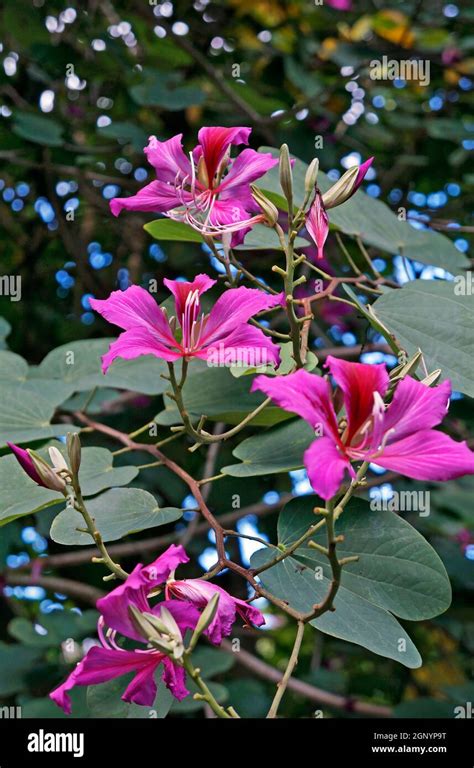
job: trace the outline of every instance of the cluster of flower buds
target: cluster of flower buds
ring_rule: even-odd
[[[319,190],[316,185],[318,168],[317,159],[313,160],[308,169],[305,180],[305,187],[307,193],[314,189],[315,197],[306,216],[306,227],[309,234],[318,249],[317,259],[322,259],[324,254],[324,245],[329,232],[329,220],[326,211],[346,202],[359,188],[367,172],[373,161],[373,156],[359,166],[354,166],[348,169],[335,184],[323,194]]]
[[[139,611],[134,605],[130,605],[129,610],[131,619],[138,632],[150,645],[171,658],[178,660],[183,656],[185,648],[181,631],[171,612],[164,606],[161,607],[159,616],[152,613]]]

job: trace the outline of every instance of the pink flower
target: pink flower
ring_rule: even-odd
[[[204,608],[216,593],[220,595],[216,615],[206,631],[210,641],[215,644],[220,644],[223,636],[229,636],[237,614],[248,624],[252,624],[258,627],[264,624],[265,620],[261,612],[244,601],[232,596],[222,588],[202,579],[191,579],[179,580],[169,579],[166,588],[166,595],[187,600],[198,608]]]
[[[111,345],[109,351],[102,359],[104,374],[115,358],[131,359],[149,353],[167,361],[196,357],[217,365],[226,365],[242,358],[251,360],[258,357],[262,364],[272,362],[279,363],[278,347],[257,328],[246,324],[250,317],[282,302],[282,295],[269,295],[259,290],[242,287],[227,290],[218,299],[208,315],[201,313],[200,296],[217,282],[202,273],[191,282],[164,280],[165,284],[175,297],[176,317],[170,320],[147,291],[139,286],[132,286],[124,291],[115,291],[105,300],[90,299],[90,305],[110,322],[125,330]],[[176,320],[179,326],[179,333],[176,332]]]
[[[470,451],[465,442],[457,442],[433,428],[441,422],[447,410],[451,389],[450,382],[446,381],[436,388],[430,388],[410,377],[406,377],[398,384],[390,404],[386,406],[383,401],[390,381],[384,365],[369,365],[348,362],[328,356],[327,366],[340,388],[346,415],[346,423],[339,425],[333,403],[330,384],[326,379],[301,370],[284,377],[256,376],[251,391],[261,390],[284,409],[296,413],[322,434],[305,452],[304,461],[313,488],[323,499],[330,499],[338,490],[347,471],[353,478],[355,473],[350,463],[356,461],[368,461],[418,480],[443,481],[474,473],[474,453]]]
[[[329,220],[326,211],[322,202],[322,198],[319,190],[316,190],[315,197],[308,214],[306,218],[306,227],[317,248],[317,259],[324,259],[324,253],[323,248],[329,232]]]
[[[241,242],[249,228],[263,218],[251,195],[250,184],[263,175],[279,161],[268,154],[264,154],[245,148],[236,159],[230,160],[231,145],[247,144],[251,129],[243,127],[205,127],[200,129],[198,136],[199,143],[189,157],[183,152],[181,133],[162,143],[152,135],[145,150],[149,163],[155,168],[157,179],[144,187],[135,195],[127,198],[114,198],[109,206],[116,217],[122,209],[157,212],[186,223],[204,235],[219,236],[226,232],[240,232],[234,243]]]
[[[101,614],[98,624],[98,632],[101,645],[92,647],[64,683],[50,693],[50,698],[70,715],[71,709],[69,692],[75,685],[92,685],[102,683],[133,671],[135,675],[122,696],[123,700],[151,707],[156,697],[155,673],[159,665],[163,667],[162,679],[175,698],[181,700],[189,693],[185,685],[185,672],[180,661],[183,648],[183,638],[187,630],[194,630],[200,618],[200,613],[217,591],[219,598],[217,613],[205,633],[212,643],[219,644],[224,635],[229,635],[238,613],[245,621],[260,627],[265,622],[261,612],[241,600],[234,598],[223,589],[200,579],[176,581],[173,574],[178,566],[190,561],[182,545],[172,545],[153,562],[145,566],[138,564],[126,580],[106,596],[97,601],[97,607]],[[146,641],[130,608],[142,614],[152,614],[169,627],[176,653],[164,653],[154,648],[144,647],[133,650],[124,650],[116,641],[117,634],[142,643]],[[150,605],[150,595],[157,596],[164,586],[166,600]],[[170,638],[164,635],[164,642]]]
[[[126,650],[119,646],[116,639],[118,633],[130,639],[144,643],[145,639],[139,633],[132,619],[130,607],[155,615],[165,623],[169,620],[163,610],[169,611],[182,637],[187,629],[194,629],[199,619],[199,611],[188,602],[164,601],[152,607],[148,600],[148,595],[155,586],[164,582],[179,563],[187,562],[188,558],[182,547],[172,545],[150,566],[137,565],[126,581],[97,603],[97,607],[101,614],[98,624],[98,632],[101,645],[92,647],[63,684],[50,693],[50,698],[67,713],[71,714],[70,690],[77,685],[93,685],[105,682],[133,671],[135,675],[125,690],[122,700],[151,707],[155,699],[157,690],[155,672],[159,666],[163,666],[162,679],[175,698],[180,700],[190,694],[185,685],[185,670],[172,657],[154,648],[143,647],[132,650]]]

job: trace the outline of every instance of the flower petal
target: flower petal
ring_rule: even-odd
[[[209,180],[211,183],[228,148],[232,145],[247,144],[251,132],[251,128],[243,127],[205,127],[201,128],[198,134],[199,147],[195,149],[194,158],[196,162],[203,155],[206,165]]]
[[[160,181],[154,181],[141,189],[134,195],[124,198],[113,198],[110,202],[110,208],[113,215],[118,216],[123,209],[133,211],[141,211],[148,212],[163,213],[182,205],[185,199],[192,199],[189,192],[180,192],[179,197],[175,187]]]
[[[265,623],[264,618],[260,611],[241,600],[233,597],[225,590],[219,586],[201,579],[174,580],[168,583],[169,592],[178,598],[187,600],[199,608],[204,608],[216,593],[220,595],[216,615],[205,633],[211,642],[217,645],[221,643],[223,637],[229,635],[235,622],[237,612],[248,622],[260,626]]]
[[[395,441],[386,446],[382,453],[373,459],[376,463],[385,468],[402,474],[417,480],[445,481],[460,477],[466,474],[474,474],[474,453],[468,447],[465,441],[461,442],[455,441],[447,435],[439,431],[427,429]]]
[[[236,187],[248,185],[262,176],[273,167],[278,164],[278,158],[274,158],[270,153],[261,153],[251,149],[245,149],[233,160],[230,169],[218,188],[221,201],[230,197],[239,197],[236,193]]]
[[[176,314],[179,319],[182,316],[188,295],[197,290],[199,295],[205,292],[214,286],[217,281],[212,279],[206,274],[202,273],[197,275],[192,282],[172,280],[165,278],[163,281],[164,285],[168,288],[175,298]]]
[[[138,327],[122,333],[115,342],[111,343],[109,350],[102,358],[102,371],[105,374],[113,361],[117,358],[129,360],[144,355],[150,354],[166,361],[175,361],[184,355],[176,349],[177,343],[173,342],[175,349],[171,349],[162,342],[152,329],[144,327]]]
[[[196,357],[207,360],[210,366],[228,366],[235,365],[255,367],[272,364],[278,366],[280,359],[280,348],[258,328],[245,324],[238,327],[225,338],[215,342],[208,343],[197,352]]]
[[[76,667],[63,684],[59,686],[50,693],[49,697],[68,714],[71,714],[71,703],[68,693],[75,686],[93,685],[105,682],[135,670],[139,672],[140,682],[143,678],[153,674],[162,657],[159,653],[151,654],[129,651],[106,649],[94,645],[88,652],[82,661],[78,663]],[[152,704],[155,698],[153,694],[151,701],[139,702]],[[135,697],[127,700],[136,701]],[[141,695],[137,690],[137,695]]]
[[[369,417],[371,415],[374,403],[374,392],[378,392],[383,399],[388,387],[389,377],[384,364],[369,365],[344,361],[328,355],[326,364],[343,393],[348,423],[348,433],[346,441],[349,444],[353,436]]]
[[[112,292],[106,300],[90,299],[90,306],[111,323],[125,330],[131,330],[138,326],[152,327],[168,341],[173,340],[166,318],[159,306],[147,290],[139,286],[133,285],[123,291],[118,290]]]
[[[311,444],[304,454],[304,463],[312,486],[316,493],[326,500],[332,498],[340,488],[346,471],[354,478],[355,473],[348,459],[342,456],[333,440],[329,437],[321,437]]]
[[[321,195],[318,190],[305,221],[305,225],[308,232],[317,247],[317,259],[324,259],[324,245],[329,232],[329,220],[321,198]]]
[[[161,142],[154,136],[149,137],[148,145],[144,149],[148,162],[155,168],[157,175],[159,181],[165,182],[175,185],[177,178],[180,183],[187,177],[191,181],[192,173],[190,159],[185,155],[182,145],[182,138],[183,134],[181,133],[166,141]]]
[[[99,599],[97,603],[97,608],[102,615],[107,626],[132,639],[143,640],[136,630],[130,619],[129,608],[131,604],[141,611],[149,611],[150,607],[147,600],[147,596],[153,588],[165,583],[169,576],[179,564],[188,562],[189,558],[181,545],[172,545],[153,562],[146,566],[138,563],[132,572],[126,580],[104,597]]]
[[[359,166],[358,174],[356,178],[355,184],[352,193],[353,195],[357,191],[365,177],[368,170],[373,163],[374,157],[372,156],[367,160]]]
[[[47,487],[40,476],[35,467],[30,455],[29,455],[28,451],[12,443],[6,442],[7,445],[13,453],[22,468],[31,479],[41,487]]]
[[[184,669],[175,665],[166,655],[163,659],[163,669],[162,680],[175,698],[180,701],[190,694],[185,685],[186,675]]]
[[[440,424],[447,412],[451,390],[451,382],[445,381],[437,387],[428,387],[421,382],[407,376],[397,386],[393,398],[384,415],[383,428],[384,432],[390,429],[395,428],[394,439],[399,440],[421,429],[429,429]]]
[[[324,378],[313,374],[301,369],[285,376],[270,377],[262,375],[256,377],[252,384],[251,391],[260,390],[270,397],[281,407],[288,411],[295,413],[308,422],[313,429],[320,425],[324,434],[329,433],[336,441],[338,434],[337,421],[332,402],[330,383]]]
[[[266,309],[282,304],[283,294],[268,294],[258,289],[253,289],[242,287],[229,289],[222,294],[214,305],[210,313],[201,342],[202,345],[208,345],[226,337],[239,325],[245,323],[254,315]]]

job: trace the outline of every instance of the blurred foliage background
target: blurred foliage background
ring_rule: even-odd
[[[152,133],[162,140],[181,132],[186,150],[193,148],[201,125],[250,125],[252,146],[289,144],[293,154],[308,162],[316,155],[333,180],[346,168],[375,154],[375,162],[364,183],[365,192],[388,203],[396,213],[402,207],[416,228],[430,227],[447,234],[461,253],[468,254],[472,220],[474,124],[472,98],[474,79],[474,9],[470,2],[354,0],[349,11],[310,1],[235,0],[157,3],[98,0],[70,3],[51,0],[4,0],[0,17],[0,273],[22,276],[21,302],[0,295],[0,342],[36,364],[57,344],[105,335],[106,325],[90,311],[89,299],[153,278],[191,276],[204,270],[216,277],[219,266],[199,244],[155,243],[142,227],[153,215],[125,214],[116,220],[109,212],[109,199],[132,193],[153,177],[142,150]],[[413,672],[352,645],[308,632],[298,670],[299,678],[341,696],[339,707],[322,706],[325,716],[351,717],[355,698],[395,709],[395,714],[452,716],[454,700],[474,701],[472,653],[474,649],[474,528],[470,479],[433,490],[431,516],[409,519],[431,541],[444,560],[456,590],[452,609],[439,619],[409,628],[424,658],[424,667]],[[43,698],[67,668],[57,643],[93,637],[93,619],[82,599],[41,587],[6,586],[0,608],[0,703],[24,705],[24,715],[61,714]],[[248,517],[248,525],[262,536],[275,534],[275,509],[285,494],[309,491],[302,471],[283,476],[250,478],[239,489],[243,506],[257,506],[258,518]],[[62,549],[46,541],[51,511],[1,530],[0,568],[24,568],[37,554],[54,554]],[[264,716],[274,685],[240,665],[219,659],[211,674],[227,688],[236,709],[249,716]],[[318,347],[353,346],[367,339],[366,321],[327,304],[315,324]],[[265,633],[243,632],[243,644],[265,663],[280,669],[291,648],[294,630],[280,619]],[[397,60],[417,56],[430,63],[430,82],[370,79],[370,62],[385,56]],[[445,278],[443,269],[371,251],[378,271],[400,281]],[[186,506],[185,490],[176,479],[158,471],[140,476],[140,484],[168,504]],[[157,412],[156,403],[143,398],[108,414],[111,422],[129,431]],[[464,396],[453,403],[451,418],[461,436],[468,434],[474,418],[472,403]],[[211,490],[209,501],[216,513],[229,512],[235,482],[229,477]],[[290,692],[281,711],[287,716],[308,716],[320,706]],[[100,575],[88,564],[51,571],[100,588]],[[259,274],[271,282],[272,253],[244,254]],[[208,554],[212,563],[213,544],[200,534],[187,545],[194,555]],[[342,257],[331,236],[327,248],[328,267],[337,272]],[[202,477],[205,454],[186,456],[188,470]],[[222,446],[222,464],[231,463],[232,444]],[[76,714],[85,714],[83,692],[79,690]],[[391,360],[383,349],[365,361]],[[182,452],[171,445],[170,454],[183,461]],[[244,588],[229,577],[229,587],[238,592]],[[397,486],[381,477],[378,488]],[[41,635],[31,633],[31,621],[41,627]],[[194,709],[187,716],[202,716],[202,710]]]

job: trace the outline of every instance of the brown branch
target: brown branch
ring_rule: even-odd
[[[105,594],[103,591],[93,586],[76,581],[59,577],[54,577],[39,575],[19,573],[15,570],[6,571],[2,576],[7,584],[16,585],[22,585],[41,586],[49,590],[70,595],[95,606],[98,599]]]

